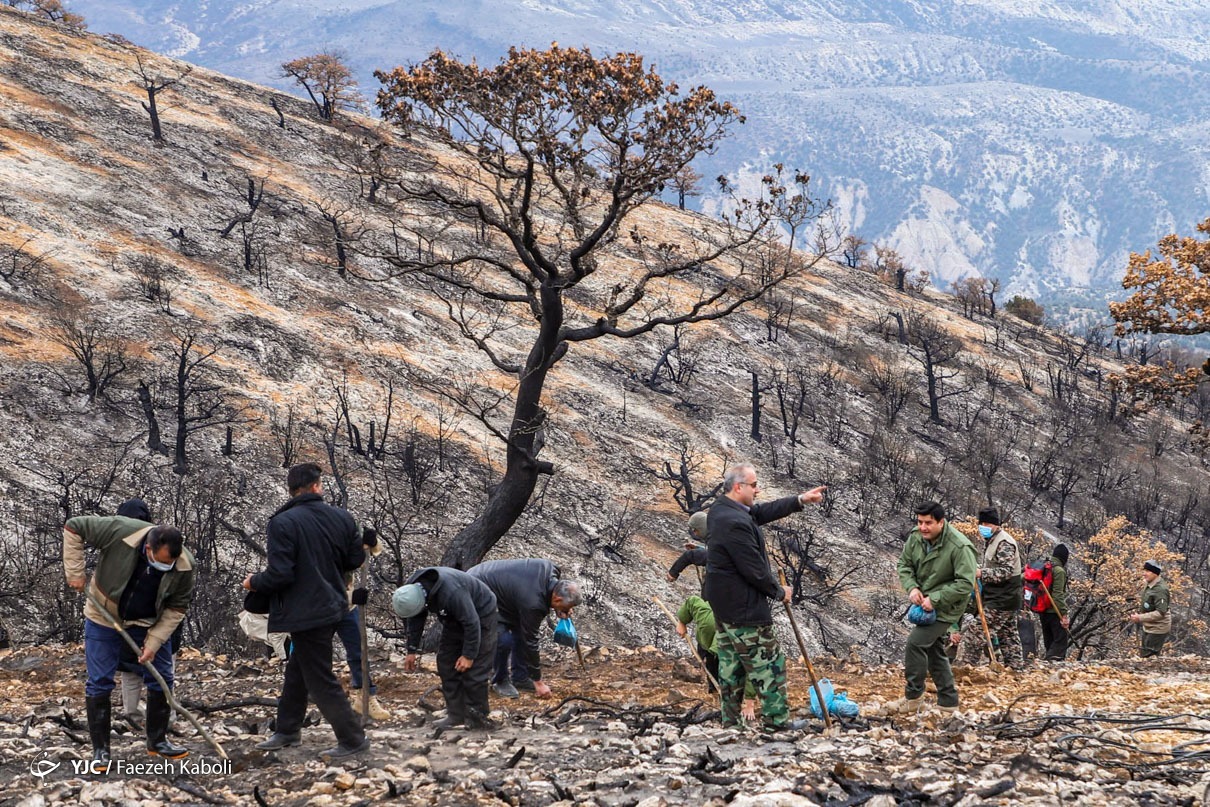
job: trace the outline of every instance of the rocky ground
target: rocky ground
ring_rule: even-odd
[[[192,749],[191,769],[77,774],[71,764],[89,756],[82,697],[83,657],[79,646],[16,649],[1,658],[0,805],[84,804],[447,805],[670,805],[1119,804],[1201,804],[1210,774],[1210,662],[1189,657],[1142,663],[1054,664],[1016,673],[977,668],[959,672],[964,710],[953,719],[931,710],[915,717],[880,717],[879,706],[901,694],[900,669],[819,658],[815,668],[861,705],[862,715],[827,732],[819,724],[802,733],[775,735],[722,729],[686,664],[653,649],[593,649],[582,670],[571,653],[554,659],[548,677],[556,697],[545,702],[526,694],[516,701],[492,700],[502,727],[492,732],[436,731],[428,725],[441,713],[434,669],[404,674],[399,656],[375,660],[380,700],[393,717],[370,728],[373,749],[355,762],[329,766],[315,756],[333,740],[324,725],[307,728],[302,746],[268,754],[252,748],[265,735],[272,708],[255,701],[274,697],[280,678],[276,662],[182,652],[178,692],[231,758],[226,764],[183,719],[174,738]],[[148,762],[138,731],[124,725],[114,735],[114,756],[128,766]],[[791,673],[792,703],[804,704],[807,682],[802,668]]]

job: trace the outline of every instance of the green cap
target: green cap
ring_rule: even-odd
[[[426,598],[424,590],[418,582],[398,587],[392,595],[392,607],[401,618],[410,618],[417,615],[425,608]]]

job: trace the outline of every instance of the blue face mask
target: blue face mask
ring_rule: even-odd
[[[154,569],[161,572],[167,572],[172,570],[175,565],[175,560],[169,564],[156,561],[149,548],[147,551],[147,557],[149,565]]]
[[[978,530],[979,534],[985,539],[990,539],[996,530],[992,527],[984,525],[979,525]]]

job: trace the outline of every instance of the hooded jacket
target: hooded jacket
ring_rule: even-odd
[[[447,567],[426,567],[415,572],[407,579],[406,584],[419,583],[426,592],[425,609],[407,620],[407,648],[409,653],[419,653],[425,625],[429,612],[436,615],[443,625],[443,630],[460,631],[462,636],[462,656],[475,660],[479,653],[482,620],[497,612],[496,596],[485,583],[463,571]]]

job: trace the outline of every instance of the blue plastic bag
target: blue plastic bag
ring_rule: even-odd
[[[557,644],[568,647],[575,647],[578,643],[578,636],[575,628],[570,618],[565,617],[558,620],[556,626],[553,636],[553,640]]]
[[[925,610],[921,605],[912,605],[907,612],[907,618],[910,623],[920,626],[926,626],[934,624],[937,618],[935,610]]]
[[[817,683],[829,711],[833,715],[839,717],[852,718],[859,716],[859,705],[849,700],[844,692],[836,693],[829,679],[819,679]],[[819,702],[816,696],[814,687],[809,687],[812,714],[816,717],[822,719],[823,715],[819,707]]]

